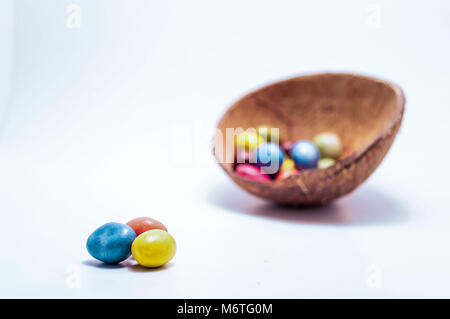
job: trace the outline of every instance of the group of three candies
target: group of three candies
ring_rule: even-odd
[[[113,222],[105,224],[94,231],[89,237],[86,244],[88,252],[95,258],[103,262],[111,264],[115,264],[127,259],[132,254],[135,260],[141,265],[145,267],[158,267],[167,263],[174,257],[176,250],[176,243],[173,237],[167,232],[167,228],[160,222],[154,219],[147,217],[140,217],[132,220],[125,224]]]
[[[340,158],[343,152],[343,147],[339,138],[335,133],[329,132],[322,132],[313,137],[312,141],[304,140],[300,140],[294,143],[289,141],[280,141],[278,129],[274,129],[269,126],[263,125],[253,130],[248,130],[241,133],[236,136],[235,145],[235,172],[239,175],[243,177],[262,182],[268,182],[273,179],[280,180],[296,174],[301,170],[311,168],[315,168],[324,169],[334,164],[336,160]]]

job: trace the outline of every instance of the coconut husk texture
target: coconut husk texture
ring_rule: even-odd
[[[246,95],[233,104],[225,113],[219,121],[213,151],[217,161],[226,173],[238,186],[252,194],[279,203],[298,206],[325,203],[352,192],[372,174],[386,155],[393,142],[401,124],[404,112],[405,98],[403,92],[398,86],[386,81],[356,74],[334,73],[322,73],[295,77],[265,86]],[[279,129],[281,139],[295,141],[302,139],[312,140],[313,136],[324,131],[334,132],[341,138],[343,145],[351,152],[327,169],[306,169],[286,179],[267,183],[254,181],[235,174],[232,156],[234,152],[234,139],[225,137],[227,128],[253,128],[259,125],[269,125]]]

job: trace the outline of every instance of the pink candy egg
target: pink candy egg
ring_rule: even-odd
[[[260,168],[257,166],[249,164],[238,164],[236,167],[236,173],[241,176],[255,181],[264,182],[269,182],[271,181],[269,176],[261,172]]]

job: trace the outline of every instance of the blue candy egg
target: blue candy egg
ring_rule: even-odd
[[[113,264],[118,263],[128,258],[131,254],[131,246],[136,236],[134,231],[129,225],[113,222],[105,224],[94,231],[89,237],[86,244],[88,252],[95,258],[103,262]]]
[[[256,160],[262,171],[267,174],[274,174],[278,172],[284,159],[285,155],[283,151],[278,144],[272,143],[271,142],[260,145],[256,151]]]
[[[312,142],[305,140],[301,140],[296,142],[292,148],[290,153],[293,160],[297,169],[316,168],[320,157],[320,153],[317,147]]]

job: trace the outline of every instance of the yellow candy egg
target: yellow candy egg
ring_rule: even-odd
[[[293,160],[290,158],[286,156],[284,160],[280,169],[280,171],[284,171],[291,170],[295,168],[295,164]]]
[[[169,262],[174,257],[176,250],[176,243],[173,237],[168,232],[158,229],[153,229],[143,233],[136,238],[132,244],[131,251],[134,258],[141,266],[148,267],[159,267]]]
[[[255,132],[247,131],[245,131],[237,135],[236,140],[236,144],[237,150],[246,150],[250,152],[252,152],[256,150],[260,144],[262,144],[266,141],[262,138]]]

